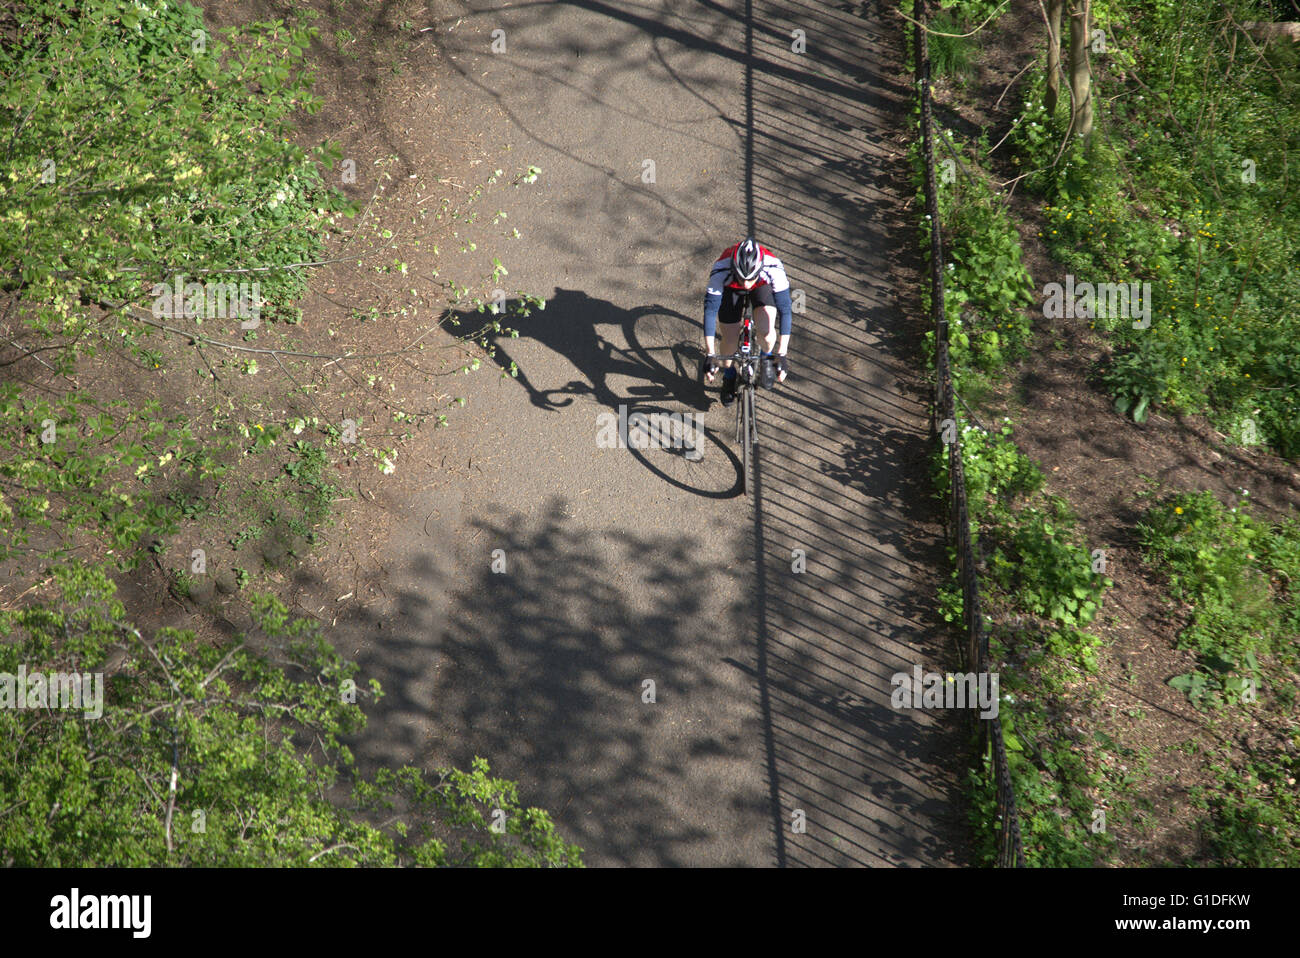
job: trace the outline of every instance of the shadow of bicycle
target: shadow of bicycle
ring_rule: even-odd
[[[653,422],[699,416],[701,442],[678,430],[632,431],[619,441],[650,472],[670,486],[705,498],[733,498],[744,491],[740,460],[734,448],[734,411],[714,402],[698,378],[703,355],[699,322],[658,303],[627,310],[578,290],[559,288],[543,309],[508,323],[518,329],[518,337],[489,337],[493,362],[503,370],[518,369],[513,379],[524,389],[534,406],[554,413],[571,406],[579,397],[588,397],[607,414],[629,418],[639,415]],[[558,364],[522,360],[520,342],[540,343],[576,368],[580,376],[561,385],[548,385],[547,378]],[[477,313],[462,315],[461,328],[471,328],[483,318]],[[505,316],[516,316],[520,310],[519,301],[506,301]]]

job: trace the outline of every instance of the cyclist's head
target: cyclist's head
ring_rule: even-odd
[[[761,258],[759,244],[750,236],[737,245],[732,258],[732,273],[737,281],[748,282],[757,278],[761,268]]]

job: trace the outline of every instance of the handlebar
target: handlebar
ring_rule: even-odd
[[[758,351],[752,351],[748,353],[737,352],[732,354],[712,354],[705,356],[706,360],[715,360],[721,362],[743,360],[747,358],[757,359],[761,359],[763,354]],[[770,357],[774,359],[786,358],[774,353]]]

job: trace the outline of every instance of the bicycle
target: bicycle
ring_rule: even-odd
[[[705,370],[710,360],[722,363],[730,360],[737,363],[737,444],[741,446],[741,460],[743,488],[745,496],[752,496],[758,441],[756,406],[756,394],[761,375],[761,354],[753,348],[752,323],[752,304],[746,303],[742,313],[742,325],[738,350],[735,354],[707,356],[700,362],[700,382],[704,381]]]

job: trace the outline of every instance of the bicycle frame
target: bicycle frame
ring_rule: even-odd
[[[742,325],[739,337],[738,352],[728,355],[718,355],[713,358],[723,362],[733,362],[737,363],[738,386],[743,385],[754,386],[758,381],[758,365],[761,353],[754,349],[752,331],[752,306],[747,304],[742,314]]]

